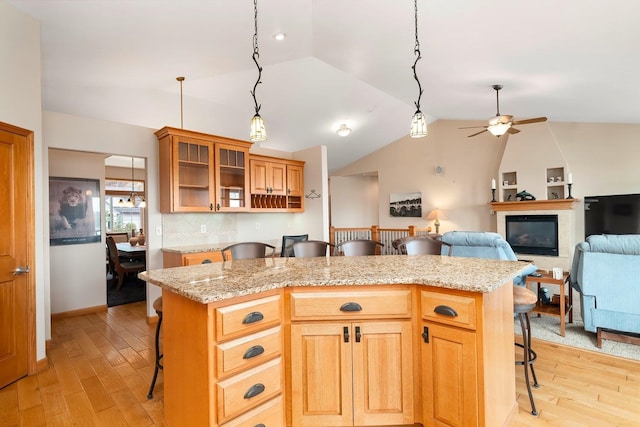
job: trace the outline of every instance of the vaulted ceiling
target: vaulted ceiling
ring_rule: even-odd
[[[249,121],[255,110],[250,93],[258,74],[252,59],[253,3],[249,0],[102,0],[64,1],[4,0],[40,22],[42,43],[43,106],[48,110],[155,128],[167,125],[180,127],[180,87],[175,77],[186,76],[183,86],[184,128],[247,140]],[[423,58],[417,65],[423,89],[422,110],[432,119],[478,120],[480,125],[495,114],[495,95],[490,85],[497,83],[505,85],[500,94],[501,113],[521,118],[547,116],[552,121],[640,123],[640,30],[640,2],[629,0],[536,0],[418,0],[419,37]],[[406,135],[418,90],[410,68],[414,60],[414,5],[412,0],[258,0],[259,60],[265,71],[256,93],[270,138],[260,146],[291,152],[321,144],[328,146],[330,170],[335,170]],[[343,121],[354,130],[349,137],[339,137],[334,132]],[[490,143],[492,136],[485,134],[469,142]],[[272,37],[280,31],[288,35],[281,43]],[[460,138],[466,138],[468,131],[460,131]],[[428,137],[418,143],[429,144]]]

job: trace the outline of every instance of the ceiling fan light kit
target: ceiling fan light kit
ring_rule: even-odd
[[[488,131],[494,136],[499,137],[507,133],[512,134],[516,134],[521,131],[517,129],[513,125],[520,125],[543,122],[547,121],[547,117],[542,117],[520,120],[513,120],[513,115],[501,115],[499,108],[499,92],[503,87],[502,85],[497,85],[492,85],[492,87],[496,92],[496,116],[488,120],[488,126],[481,126],[463,127],[459,129],[481,128],[485,128],[478,132],[468,135],[468,137],[473,137]]]

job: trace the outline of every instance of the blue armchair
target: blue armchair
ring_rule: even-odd
[[[571,273],[571,285],[580,293],[581,311],[585,331],[597,332],[597,344],[600,348],[602,338],[617,339],[617,334],[610,331],[636,334],[640,333],[640,235],[591,235],[583,242],[576,244]]]
[[[443,234],[442,241],[452,245],[450,256],[493,259],[517,261],[517,258],[508,242],[504,240],[500,234],[491,232],[457,231],[451,231]],[[537,270],[537,266],[531,265],[518,276],[514,278],[514,285],[525,286],[525,277]]]

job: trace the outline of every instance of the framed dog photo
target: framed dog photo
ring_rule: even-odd
[[[101,242],[101,212],[100,181],[95,179],[49,177],[49,213],[50,235],[50,245],[64,245]]]

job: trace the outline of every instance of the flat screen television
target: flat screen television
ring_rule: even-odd
[[[585,238],[590,235],[597,234],[640,234],[640,194],[628,194],[624,195],[589,196],[584,198],[585,224]]]
[[[506,239],[515,253],[548,256],[558,256],[558,215],[508,215],[505,217],[506,233]]]

